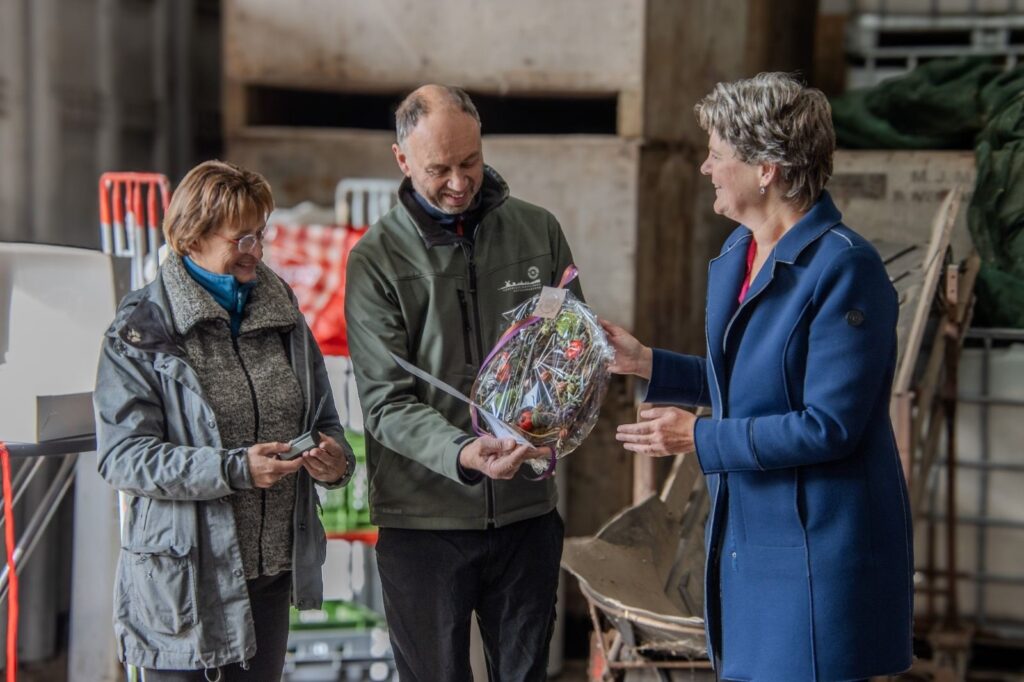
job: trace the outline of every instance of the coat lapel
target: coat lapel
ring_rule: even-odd
[[[758,298],[769,288],[779,264],[793,264],[805,248],[841,221],[841,215],[826,191],[804,217],[793,226],[780,240],[750,287],[742,305],[736,301],[746,269],[746,255],[752,235],[748,229],[741,228],[722,254],[711,261],[709,266],[706,320],[706,337],[709,359],[712,364],[713,400],[717,399],[716,412],[719,417],[726,413],[722,391],[725,382],[725,355],[733,325],[738,316],[753,308]]]
[[[710,262],[708,280],[708,301],[706,315],[706,336],[709,358],[713,366],[715,386],[711,388],[713,392],[717,390],[719,399],[724,376],[724,358],[723,349],[726,330],[738,307],[737,297],[746,269],[746,254],[752,235],[747,231],[739,237],[719,256]]]
[[[729,337],[735,321],[744,310],[752,306],[759,295],[763,292],[774,277],[776,260],[776,254],[774,249],[751,284],[743,301],[735,306],[722,334],[720,349],[724,356],[728,347]],[[737,282],[741,281],[746,272],[745,252],[744,255],[744,269],[738,277]]]

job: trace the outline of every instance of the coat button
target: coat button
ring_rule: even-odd
[[[241,569],[234,569],[233,574],[237,577],[241,577],[244,575],[244,571]]]
[[[846,320],[849,325],[854,327],[858,327],[862,325],[864,321],[864,313],[856,309],[852,309],[846,315]]]
[[[298,528],[300,532],[301,531],[305,531],[306,529],[306,524],[304,523],[300,523]]]
[[[211,419],[207,422],[208,427],[213,428],[215,428],[216,424],[215,420]]]
[[[731,558],[734,559],[738,558],[737,557],[737,552],[733,551],[731,554]]]

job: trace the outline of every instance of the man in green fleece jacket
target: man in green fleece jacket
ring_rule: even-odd
[[[392,352],[468,394],[482,361],[507,325],[503,315],[545,287],[557,285],[572,256],[558,222],[548,211],[509,196],[507,184],[483,160],[479,114],[467,94],[458,88],[428,84],[408,95],[396,112],[397,143],[392,148],[404,176],[397,205],[365,234],[350,254],[346,282],[346,316],[352,359],[366,425],[372,521],[381,528],[376,549],[390,634],[401,680],[470,681],[469,635],[472,613],[477,614],[492,679],[508,682],[544,679],[564,529],[556,508],[557,493],[553,480],[535,481],[523,462],[549,453],[472,432],[467,405],[402,370],[391,357]]]

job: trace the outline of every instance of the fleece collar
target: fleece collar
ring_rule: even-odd
[[[412,219],[426,247],[455,244],[469,237],[460,237],[445,224],[434,218],[421,204],[418,200],[409,178],[405,178],[398,191],[399,200]],[[495,170],[485,165],[482,185],[477,197],[474,201],[474,208],[466,212],[473,215],[478,225],[486,215],[505,202],[509,195],[509,187]]]
[[[209,290],[197,281],[189,272],[182,258],[171,252],[161,269],[161,278],[167,293],[175,329],[178,334],[186,334],[199,323],[212,320],[223,320],[230,325],[231,319],[228,310],[216,300]],[[257,279],[249,289],[240,321],[239,334],[269,328],[291,328],[298,320],[298,311],[290,296],[286,285],[262,262],[257,265]]]

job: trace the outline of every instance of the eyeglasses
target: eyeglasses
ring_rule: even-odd
[[[245,254],[251,253],[258,245],[262,247],[265,234],[265,228],[261,228],[254,233],[248,234],[236,239],[230,238],[217,234],[222,238],[235,244],[239,252]]]

